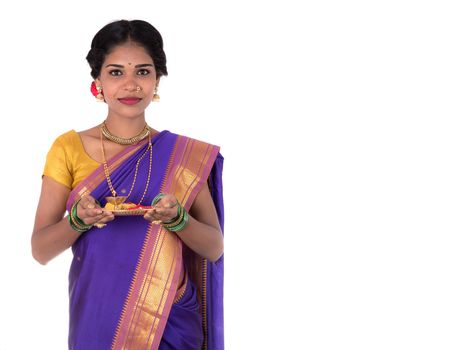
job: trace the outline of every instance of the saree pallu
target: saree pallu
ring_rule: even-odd
[[[93,228],[82,234],[72,247],[74,255],[69,275],[70,314],[69,350],[134,349],[202,349],[219,350],[223,348],[223,257],[213,264],[200,257],[185,246],[177,235],[145,220],[140,216],[118,216],[101,229]],[[202,186],[209,186],[222,230],[223,226],[222,173],[223,160],[218,147],[163,130],[152,138],[153,160],[150,179],[143,204],[150,204],[154,197],[161,192],[173,194],[188,211]],[[128,201],[137,203],[142,197],[147,181],[149,164],[148,143],[144,141],[137,145],[129,147],[108,161],[108,165],[113,186],[119,195],[127,194],[131,190],[136,164],[139,171]],[[105,197],[111,196],[102,165],[71,192],[67,204],[68,210],[79,197],[90,194],[105,206]],[[179,276],[185,274],[185,282],[180,286]]]

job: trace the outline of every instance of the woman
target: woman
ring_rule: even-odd
[[[223,161],[218,147],[165,131],[160,132],[146,125],[145,110],[152,100],[158,100],[157,89],[161,76],[168,75],[161,34],[147,22],[122,20],[108,24],[95,35],[87,58],[94,81],[91,89],[96,99],[107,102],[108,114],[102,124],[81,132],[70,131],[58,137],[48,153],[32,239],[32,254],[43,265],[71,246],[74,254],[69,276],[70,308],[69,348],[89,350],[114,349],[223,349],[222,281],[223,277],[223,211],[221,173]],[[70,214],[64,218],[66,209]]]

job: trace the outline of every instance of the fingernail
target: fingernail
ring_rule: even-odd
[[[91,202],[90,204],[88,204],[87,208],[91,208],[90,209],[94,208],[94,206]]]

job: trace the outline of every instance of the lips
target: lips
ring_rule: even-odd
[[[133,97],[127,97],[118,99],[121,103],[128,105],[134,105],[141,101],[141,98]]]

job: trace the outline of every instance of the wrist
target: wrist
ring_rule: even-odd
[[[184,229],[187,224],[189,220],[189,216],[185,208],[179,204],[177,206],[177,214],[175,218],[169,221],[165,222],[162,223],[162,226],[168,230],[174,232],[178,232]]]
[[[79,233],[83,233],[87,231],[93,227],[93,225],[85,224],[83,220],[82,219],[78,217],[77,210],[78,205],[81,199],[80,197],[74,204],[73,204],[69,212],[68,219],[70,225],[72,229]]]

